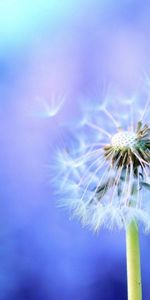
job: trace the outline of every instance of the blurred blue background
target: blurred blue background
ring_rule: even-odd
[[[116,86],[125,95],[131,95],[140,89],[143,76],[149,73],[150,55],[150,1],[79,0],[75,1],[60,0],[0,0],[0,139],[1,143],[0,154],[0,300],[99,300],[122,300],[127,299],[126,286],[125,233],[121,232],[101,230],[99,234],[95,235],[87,230],[82,228],[76,220],[69,220],[68,213],[57,208],[56,200],[53,189],[50,183],[51,173],[52,155],[61,136],[61,125],[77,118],[81,102],[84,103],[89,96],[93,102],[96,95],[100,98],[107,90],[109,86]],[[141,233],[142,270],[144,295],[144,300],[149,300],[150,290],[149,280],[150,276],[150,265],[149,261],[150,245],[150,238]]]

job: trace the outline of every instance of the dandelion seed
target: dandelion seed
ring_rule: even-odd
[[[66,100],[66,97],[61,95],[52,94],[49,99],[48,99],[37,97],[32,105],[32,114],[42,118],[51,118],[55,116],[59,113],[63,106]]]

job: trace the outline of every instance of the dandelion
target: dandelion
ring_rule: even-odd
[[[70,209],[73,216],[77,216],[81,221],[83,225],[86,225],[95,231],[97,231],[103,226],[109,229],[118,228],[125,228],[126,232],[127,250],[128,288],[128,300],[138,300],[142,299],[141,284],[140,259],[138,232],[138,224],[141,223],[145,231],[150,231],[150,203],[149,199],[150,183],[150,134],[149,115],[150,105],[144,94],[141,98],[135,97],[120,100],[116,99],[106,99],[101,103],[86,105],[86,111],[82,120],[78,124],[74,130],[74,145],[69,148],[69,144],[59,155],[58,167],[60,172],[60,189],[61,197],[60,204]]]

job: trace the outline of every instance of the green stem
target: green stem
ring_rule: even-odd
[[[126,230],[126,243],[127,263],[127,271],[128,291],[128,300],[142,300],[142,293],[141,274],[140,257],[140,253],[139,238],[138,227],[135,221],[132,221],[131,223],[127,225]]]

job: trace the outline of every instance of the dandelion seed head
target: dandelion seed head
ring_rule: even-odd
[[[86,113],[86,104],[85,107],[85,112],[82,119],[85,122],[79,122],[80,126],[74,129],[72,134],[74,143],[72,144],[70,135],[65,149],[60,151],[58,166],[60,182],[59,189],[59,198],[60,205],[69,208],[71,215],[79,218],[83,225],[97,231],[103,226],[109,229],[117,228],[121,229],[134,219],[141,223],[146,231],[150,231],[150,132],[149,115],[150,105],[149,96],[141,98],[139,97],[131,97],[131,99],[122,99],[117,102],[108,99],[104,104],[101,103],[93,105],[91,101],[91,110],[89,103]]]
[[[115,150],[131,148],[136,144],[136,139],[137,137],[135,133],[134,132],[126,131],[122,131],[117,133],[112,137],[111,144],[112,142],[112,146]]]

